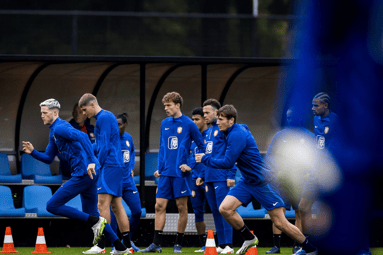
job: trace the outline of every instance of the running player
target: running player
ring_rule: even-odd
[[[125,113],[117,115],[117,119],[119,130],[122,153],[125,166],[123,174],[123,186],[122,197],[129,207],[131,211],[131,216],[129,220],[130,228],[130,236],[132,237],[137,227],[140,220],[141,214],[141,203],[138,191],[134,182],[133,178],[134,174],[135,156],[135,149],[132,136],[128,133],[125,130],[128,124],[127,118],[127,114]],[[98,254],[105,251],[105,243],[106,239],[102,237],[98,244],[92,247],[90,250],[83,252],[85,254]],[[112,210],[111,212],[111,226],[114,232],[117,233],[117,220]],[[139,250],[131,240],[131,245],[134,251],[138,251]]]
[[[158,170],[153,174],[156,178],[160,177],[156,197],[156,202],[155,209],[156,213],[155,224],[155,230],[153,242],[149,247],[138,252],[161,252],[162,234],[166,219],[166,209],[169,199],[175,199],[179,213],[179,217],[176,241],[174,247],[174,253],[181,253],[182,243],[188,215],[187,204],[188,197],[191,193],[189,187],[187,177],[190,173],[183,173],[186,169],[187,161],[189,154],[192,139],[199,148],[199,152],[203,152],[205,148],[201,134],[196,125],[186,116],[182,114],[181,109],[184,101],[178,92],[169,92],[162,99],[166,113],[169,117],[162,121],[159,153],[158,160]]]
[[[235,184],[235,175],[237,170],[235,166],[230,168],[214,168],[207,166],[205,166],[203,175],[204,179],[200,178],[197,179],[197,185],[202,185],[204,181],[206,186],[206,196],[213,215],[215,226],[217,231],[218,243],[217,253],[228,254],[234,253],[232,244],[233,240],[233,228],[222,216],[219,211],[219,207],[222,202],[229,191]],[[215,99],[208,99],[203,104],[203,110],[205,119],[210,126],[206,140],[206,154],[213,158],[221,158],[225,155],[226,145],[226,140],[224,134],[220,132],[217,123],[217,114],[218,110],[221,106],[219,102]]]
[[[111,112],[104,110],[100,107],[96,98],[93,94],[86,93],[79,99],[79,105],[83,112],[89,118],[94,117],[96,118],[95,131],[96,142],[94,145],[101,167],[100,175],[97,189],[98,195],[98,207],[101,215],[109,222],[111,222],[110,209],[110,205],[116,217],[120,231],[123,237],[123,243],[132,251],[129,232],[129,223],[127,215],[123,207],[121,198],[122,194],[122,182],[124,167],[123,157],[122,157],[118,124],[116,118]]]
[[[201,248],[194,252],[205,252],[206,234],[206,225],[204,221],[205,205],[206,201],[205,188],[202,186],[197,186],[196,183],[197,178],[201,176],[202,172],[203,164],[197,164],[195,161],[195,155],[197,152],[198,148],[193,140],[190,150],[191,151],[188,163],[189,168],[187,169],[188,171],[192,170],[192,176],[190,184],[190,188],[192,193],[190,198],[195,216],[195,224]],[[206,139],[208,129],[206,121],[203,116],[204,115],[202,107],[198,107],[193,110],[192,115],[192,120],[197,126],[201,133],[203,138]]]
[[[98,161],[93,152],[91,144],[86,134],[73,128],[69,123],[59,118],[60,103],[54,99],[48,99],[40,104],[41,110],[41,115],[44,125],[48,125],[51,130],[49,136],[49,143],[44,153],[37,152],[30,142],[23,142],[23,151],[31,155],[35,158],[45,163],[50,164],[59,152],[71,167],[71,172],[72,178],[62,185],[54,194],[47,204],[47,210],[52,213],[73,219],[77,219],[86,222],[92,227],[94,234],[94,244],[99,240],[105,227],[105,234],[116,248],[115,254],[128,254],[132,253],[123,245],[104,218],[99,216],[97,209],[97,199],[96,192],[100,166]],[[64,205],[79,194],[81,194],[83,212],[71,207]]]
[[[317,254],[316,248],[312,246],[299,229],[290,223],[285,217],[282,208],[284,204],[282,199],[273,191],[267,183],[265,177],[265,168],[260,154],[254,139],[247,127],[248,126],[236,124],[237,114],[236,109],[231,105],[225,105],[218,110],[218,124],[220,131],[225,134],[227,141],[227,146],[225,156],[219,159],[213,159],[209,155],[199,154],[196,155],[196,162],[201,162],[208,166],[218,168],[229,168],[234,166],[236,161],[242,175],[240,182],[230,191],[220,206],[219,210],[223,216],[242,236],[245,240],[242,246],[237,252],[237,254],[245,254],[249,248],[259,243],[258,238],[251,233],[243,220],[235,210],[241,205],[247,205],[253,199],[257,199],[268,212],[272,221],[276,227],[302,245],[302,249],[295,254],[307,254],[312,255]]]

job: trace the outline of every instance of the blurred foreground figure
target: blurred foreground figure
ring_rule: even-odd
[[[339,122],[343,129],[339,142],[339,149],[332,152],[333,157],[337,162],[341,172],[341,180],[338,185],[327,189],[320,188],[320,197],[325,204],[323,213],[314,232],[320,254],[370,254],[368,250],[368,234],[373,206],[381,205],[381,200],[376,196],[382,193],[377,183],[381,183],[382,178],[383,154],[383,139],[380,128],[383,123],[383,113],[380,106],[383,89],[383,51],[382,47],[383,15],[383,0],[330,0],[313,0],[304,2],[300,9],[299,14],[303,14],[293,50],[293,54],[299,59],[287,72],[287,79],[284,84],[287,88],[285,107],[292,106],[303,111],[307,101],[326,86],[326,90],[335,92],[332,99],[340,106],[337,111]],[[329,175],[320,185],[331,179]]]

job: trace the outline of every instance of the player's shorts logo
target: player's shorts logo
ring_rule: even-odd
[[[327,125],[324,130],[324,132],[326,135],[329,131],[329,127]]]
[[[217,136],[219,131],[217,130],[214,131],[214,136]]]
[[[95,137],[94,133],[89,133],[89,135],[92,139],[93,138]]]
[[[208,186],[206,184],[205,189],[205,191],[208,192]]]
[[[130,147],[130,144],[128,140],[126,140],[126,143],[127,147]]]
[[[207,145],[206,146],[206,154],[208,154],[212,153],[213,143],[212,141],[208,141]]]
[[[192,191],[192,197],[195,197],[196,195],[195,191],[193,189]]]
[[[319,134],[316,138],[317,142],[317,148],[320,149],[324,149],[325,147],[325,137],[320,135]]]
[[[124,163],[126,163],[130,162],[130,151],[126,150],[124,150],[123,159],[124,159]]]
[[[178,134],[182,133],[183,128],[182,127],[178,127],[177,129],[177,133],[180,133]]]
[[[178,138],[175,136],[170,136],[168,139],[168,149],[177,149],[178,147]]]

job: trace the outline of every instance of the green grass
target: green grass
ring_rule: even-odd
[[[70,255],[72,254],[81,255],[83,250],[84,251],[91,247],[74,247],[70,248],[58,247],[48,247],[48,251],[55,255]],[[17,254],[27,255],[31,254],[32,251],[34,251],[34,247],[16,247],[15,250],[20,252]],[[199,249],[199,247],[182,247],[183,254],[195,255],[199,254],[202,255],[202,253],[194,253],[194,251]],[[371,250],[373,255],[383,255],[383,248],[375,248]],[[164,247],[162,253],[167,254],[173,254],[173,247]],[[292,248],[281,248],[281,254],[292,254]],[[262,247],[257,249],[259,255],[264,254],[271,248],[266,248]],[[111,248],[106,248],[106,255],[110,254]],[[234,247],[235,253],[240,247]],[[144,248],[143,246],[139,248]]]

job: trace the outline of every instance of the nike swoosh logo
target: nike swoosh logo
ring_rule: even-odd
[[[102,187],[98,188],[96,189],[98,190],[102,189],[100,188]]]
[[[181,191],[182,194],[186,192],[187,190],[183,191]]]
[[[279,202],[277,202],[272,205],[274,206]]]
[[[315,126],[315,128],[318,128],[318,126]]]
[[[168,130],[170,128],[165,128],[165,130]]]
[[[214,188],[217,189],[219,187],[217,186]]]
[[[137,193],[137,191],[133,191],[133,194]]]

